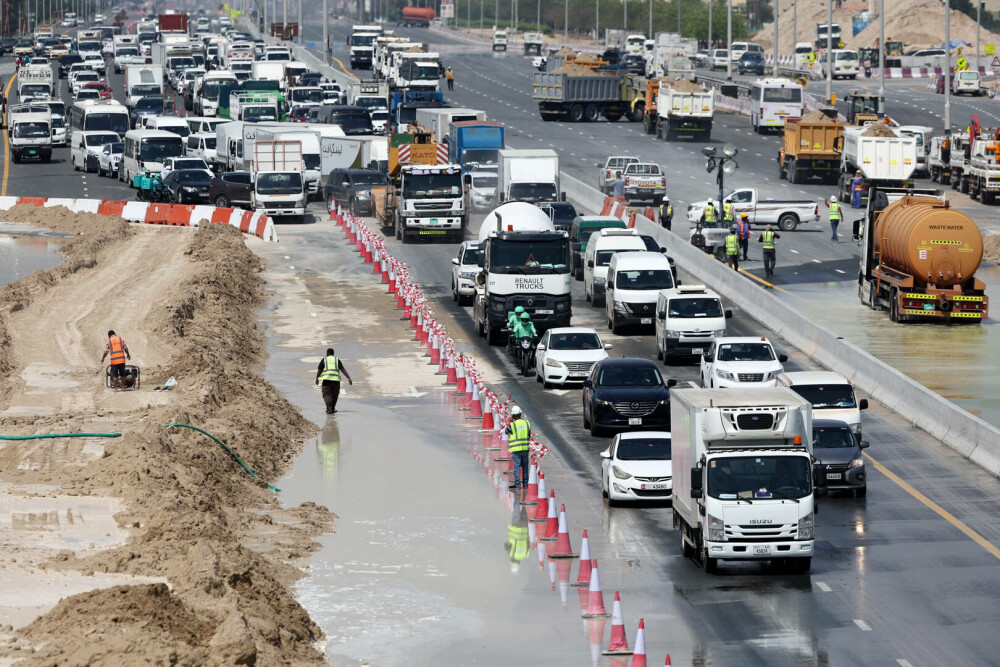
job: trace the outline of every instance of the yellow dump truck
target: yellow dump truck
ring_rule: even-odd
[[[814,112],[799,119],[793,118],[786,119],[783,142],[778,152],[779,178],[785,179],[794,184],[803,183],[813,177],[818,177],[828,184],[836,183],[840,171],[841,156],[836,147],[839,143],[838,139],[843,136],[844,125],[831,119],[820,112]]]

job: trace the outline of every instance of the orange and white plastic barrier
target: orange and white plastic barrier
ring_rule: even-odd
[[[63,206],[74,212],[119,216],[130,222],[145,224],[196,227],[202,224],[228,224],[238,228],[243,233],[253,235],[269,242],[278,242],[277,233],[272,219],[260,213],[238,209],[196,205],[181,205],[132,201],[122,201],[87,199],[72,199],[33,197],[7,197],[0,197],[0,210],[8,210],[19,204],[27,204],[42,207],[52,207]]]

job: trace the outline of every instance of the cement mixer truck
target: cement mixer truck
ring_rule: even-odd
[[[859,276],[859,299],[874,310],[888,310],[892,322],[946,321],[960,323],[979,323],[988,316],[988,298],[985,294],[985,284],[974,276],[983,256],[983,238],[976,224],[962,212],[951,209],[941,190],[915,190],[907,188],[871,188],[865,218],[854,221],[854,234],[862,240]]]

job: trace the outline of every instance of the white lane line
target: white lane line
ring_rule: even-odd
[[[803,190],[799,190],[799,193],[803,194],[808,195],[808,192],[807,192]]]
[[[835,269],[836,272],[841,274],[845,274],[845,271],[839,269]]]
[[[913,667],[912,665],[908,660],[904,659],[897,659],[897,663],[902,667]]]
[[[864,620],[860,619],[854,619],[854,623],[863,631],[871,631],[872,629]]]
[[[812,262],[817,263],[821,263],[821,260],[816,259],[812,259]]]
[[[824,582],[818,582],[820,581],[816,582],[817,587],[824,592],[830,592],[833,590],[832,589],[829,585]]]
[[[789,251],[795,254],[799,254],[799,251],[793,248],[790,248]]]

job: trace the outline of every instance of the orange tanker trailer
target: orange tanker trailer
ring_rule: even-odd
[[[861,236],[862,248],[859,276],[859,296],[862,302],[875,309],[887,309],[893,322],[940,320],[955,322],[980,322],[988,315],[988,304],[984,283],[974,276],[983,256],[983,237],[975,223],[962,212],[950,208],[941,190],[872,189],[865,219],[855,222],[855,234]]]

